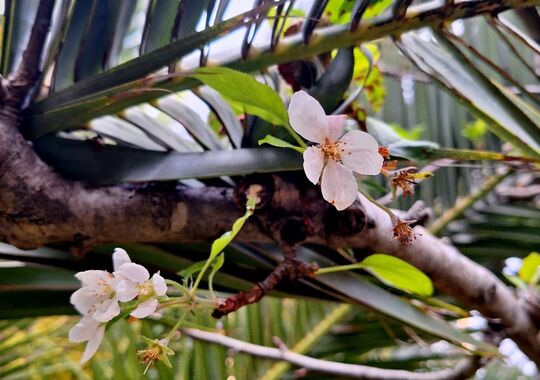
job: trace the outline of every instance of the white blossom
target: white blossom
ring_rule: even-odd
[[[99,322],[89,314],[86,314],[77,324],[70,329],[69,334],[69,341],[74,343],[87,342],[83,355],[81,359],[81,364],[83,364],[89,360],[97,351],[103,339],[105,330],[105,324]]]
[[[86,347],[81,360],[81,364],[89,360],[97,351],[103,339],[106,323],[120,314],[120,308],[117,287],[125,278],[117,272],[126,265],[132,265],[131,261],[126,251],[120,248],[116,248],[113,254],[113,265],[115,272],[111,274],[107,271],[101,270],[89,270],[78,273],[74,276],[81,281],[82,287],[73,293],[70,300],[78,312],[83,315],[80,321],[69,330],[69,340],[74,343],[87,342]],[[124,296],[122,302],[130,301],[134,296],[130,299]]]
[[[321,180],[321,188],[324,199],[334,205],[339,211],[348,207],[355,201],[357,194],[357,185],[353,173],[369,175],[376,175],[380,173],[383,163],[383,157],[379,154],[377,141],[368,133],[356,130],[347,133],[341,138],[345,124],[346,115],[326,115],[320,104],[312,97],[303,91],[298,91],[292,96],[288,111],[290,123],[293,129],[304,138],[317,144],[306,149],[304,153],[304,170],[308,179],[316,185]]]
[[[116,287],[123,278],[102,270],[90,270],[78,273],[74,276],[81,281],[82,287],[71,295],[70,301],[79,312],[83,315],[89,314],[95,319],[100,322],[108,322],[120,313],[119,301],[116,292]],[[132,262],[124,249],[116,248],[113,254],[113,265],[115,271],[119,270],[122,266]]]
[[[164,296],[167,290],[167,286],[164,278],[159,273],[155,273],[151,278],[147,269],[140,265],[133,263],[123,264],[118,273],[123,278],[116,288],[119,300],[123,302],[128,301],[137,297],[139,302],[137,306],[130,315],[139,319],[147,317],[157,311],[159,303],[156,297]]]

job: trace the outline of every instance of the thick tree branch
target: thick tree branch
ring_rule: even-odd
[[[185,328],[180,331],[185,335],[200,340],[227,347],[238,353],[244,353],[268,359],[284,361],[297,366],[311,371],[352,378],[370,380],[442,380],[463,379],[472,376],[480,366],[479,358],[464,359],[452,368],[424,373],[401,370],[392,370],[352,364],[341,363],[313,358],[290,351],[283,347],[275,348],[261,346],[245,342],[219,334],[191,328]]]
[[[493,273],[464,256],[457,249],[432,235],[422,227],[416,227],[414,231],[417,237],[411,245],[405,246],[394,240],[388,238],[388,231],[392,230],[392,222],[387,214],[364,198],[362,202],[366,213],[373,221],[374,228],[370,229],[362,236],[350,241],[351,245],[355,247],[362,247],[396,256],[412,264],[428,275],[433,281],[436,288],[442,292],[450,295],[471,307],[479,311],[487,317],[498,318],[507,329],[507,333],[519,346],[524,353],[539,366],[540,364],[540,338],[538,329],[528,312],[525,306]]]

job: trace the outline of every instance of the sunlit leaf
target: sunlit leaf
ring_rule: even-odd
[[[255,115],[274,124],[285,126],[288,125],[288,116],[287,111],[283,102],[277,93],[268,86],[259,82],[250,75],[224,67],[204,67],[198,69],[193,73],[189,75],[214,89],[234,107],[240,107],[244,112]]]
[[[528,283],[534,283],[538,281],[538,272],[540,268],[540,254],[536,252],[533,252],[523,259],[522,266],[519,271],[519,277],[523,280]]]
[[[277,147],[285,148],[289,148],[295,150],[300,153],[303,153],[305,150],[305,148],[299,147],[289,143],[289,142],[283,140],[278,138],[271,135],[266,135],[264,138],[259,140],[258,143],[260,145],[266,144],[271,145]]]
[[[431,280],[422,272],[410,264],[402,260],[395,257],[383,254],[375,254],[369,256],[360,262],[363,268],[388,285],[409,292],[424,296],[430,296],[433,292],[433,286]]]

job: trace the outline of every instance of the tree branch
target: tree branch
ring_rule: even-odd
[[[528,357],[540,366],[540,340],[538,328],[522,302],[490,271],[461,254],[456,248],[435,237],[422,227],[415,227],[414,231],[417,237],[411,245],[402,245],[396,240],[389,239],[388,234],[394,226],[387,214],[364,198],[362,204],[375,227],[370,229],[360,238],[351,239],[350,245],[359,248],[366,248],[398,257],[417,267],[431,278],[436,288],[484,314],[487,317],[500,319],[508,334]]]
[[[40,73],[40,63],[47,35],[51,22],[52,12],[55,4],[55,0],[41,0],[39,4],[34,23],[31,32],[28,44],[24,52],[19,66],[15,72],[8,78],[10,91],[10,95],[16,103],[21,104],[28,91],[34,84]]]
[[[284,347],[276,348],[261,346],[245,342],[216,333],[190,328],[182,328],[182,333],[195,339],[227,347],[238,353],[245,353],[263,358],[283,361],[311,371],[352,378],[371,380],[447,380],[468,378],[473,375],[480,366],[479,358],[464,359],[452,368],[437,371],[421,373],[402,370],[392,370],[352,364],[341,363],[313,358],[290,351]]]

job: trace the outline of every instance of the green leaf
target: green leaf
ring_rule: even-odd
[[[206,261],[200,261],[194,263],[188,267],[177,272],[177,274],[185,280],[197,273],[203,268]]]
[[[126,147],[108,145],[98,148],[89,141],[79,141],[47,135],[34,142],[34,148],[42,158],[59,172],[66,176],[74,179],[83,180],[93,184],[112,184],[126,182],[162,181],[193,178],[210,178],[233,175],[298,170],[302,169],[302,158],[297,153],[282,149],[270,148],[258,148],[185,153],[148,151]],[[72,157],[78,157],[75,162]]]
[[[289,148],[294,150],[300,153],[303,153],[306,149],[292,144],[288,142],[278,138],[271,135],[267,135],[262,139],[258,140],[258,144],[261,145],[266,144],[271,145],[277,147],[285,148]]]
[[[485,120],[492,131],[502,139],[511,143],[525,154],[532,157],[540,158],[540,130],[534,122],[499,90],[495,84],[475,67],[467,63],[455,46],[442,37],[438,35],[439,44],[429,41],[424,41],[413,33],[408,33],[401,36],[398,45],[422,70],[434,77],[469,108],[473,113]]]
[[[11,268],[0,268],[0,291],[25,290],[55,290],[59,289],[66,290],[74,290],[80,287],[80,282],[74,276],[74,272],[62,269],[50,267],[15,267]]]
[[[148,6],[148,11],[144,28],[143,35],[140,47],[140,54],[143,55],[148,53],[167,44],[171,41],[172,34],[178,12],[182,12],[183,8],[179,6],[180,0],[159,1],[157,0],[152,0]]]
[[[414,161],[427,160],[426,153],[435,150],[440,146],[438,144],[430,141],[425,141],[421,140],[417,141],[406,140],[401,138],[394,130],[391,126],[380,120],[369,117],[366,120],[367,131],[378,141],[381,146],[389,147],[391,156],[404,158]]]
[[[249,217],[252,215],[253,211],[247,210],[245,214],[234,222],[232,227],[230,231],[225,232],[222,236],[214,241],[211,248],[210,258],[213,260],[227,245],[229,245],[239,232]]]
[[[362,268],[369,272],[383,282],[388,285],[405,291],[423,296],[430,296],[433,292],[433,286],[431,280],[422,272],[410,264],[402,260],[395,257],[383,254],[375,254],[369,256],[360,262]]]
[[[277,93],[268,86],[259,82],[253,76],[238,71],[223,67],[203,67],[198,69],[193,73],[187,75],[198,80],[217,91],[224,99],[230,103],[233,108],[241,108],[243,112],[255,115],[276,125],[288,126],[288,114],[283,102]]]
[[[1,44],[2,52],[2,62],[0,62],[0,73],[5,76],[15,69],[22,57],[23,52],[33,24],[39,3],[33,0],[14,0],[5,2],[5,19],[3,28],[4,30],[2,36],[3,40]]]
[[[530,284],[535,284],[538,280],[539,274],[538,274],[540,267],[540,254],[536,252],[532,252],[526,257],[523,260],[522,266],[519,271],[519,277],[526,282]]]
[[[206,86],[202,86],[198,90],[194,91],[215,113],[218,118],[225,128],[230,140],[234,147],[239,148],[242,146],[243,129],[241,124],[229,105],[218,92]]]
[[[385,290],[370,283],[357,274],[349,272],[342,272],[340,273],[331,273],[321,276],[316,277],[317,282],[341,294],[341,298],[345,300],[352,300],[357,303],[361,304],[397,320],[439,337],[443,338],[458,344],[472,351],[480,351],[495,354],[498,352],[496,348],[484,342],[478,341],[466,333],[455,328],[449,324],[442,320],[433,318],[399,297],[392,294]]]

